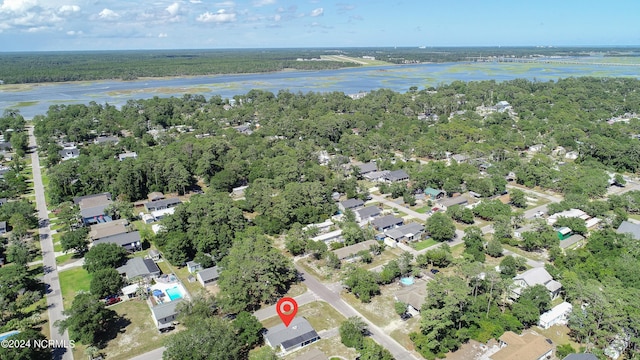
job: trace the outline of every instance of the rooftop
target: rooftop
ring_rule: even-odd
[[[534,333],[527,333],[520,336],[510,331],[506,331],[500,338],[500,341],[508,345],[489,357],[493,360],[511,360],[515,359],[520,360],[537,360],[554,349],[553,343],[544,337]]]
[[[219,268],[216,266],[208,268],[202,270],[198,272],[198,274],[202,280],[203,281],[205,282],[209,280],[218,278],[219,276]]]
[[[617,229],[616,232],[620,234],[630,234],[634,239],[639,240],[640,240],[640,225],[638,224],[632,223],[628,221],[623,221]]]
[[[104,237],[94,241],[93,244],[96,245],[102,243],[115,243],[121,246],[125,246],[134,243],[138,243],[141,241],[140,234],[137,230],[133,232]]]
[[[345,209],[353,209],[364,205],[364,203],[362,200],[358,199],[348,199],[341,202],[340,203],[341,206]]]
[[[182,299],[178,299],[178,300],[166,302],[151,308],[152,313],[155,319],[158,320],[177,314],[177,310],[176,309],[178,305],[182,302]]]
[[[297,344],[319,337],[317,333],[306,319],[302,317],[295,317],[287,328],[283,323],[268,329],[265,334],[265,340],[274,348],[281,346],[286,349]]]
[[[105,237],[121,234],[127,232],[126,225],[128,225],[128,220],[124,219],[114,221],[92,225],[90,228],[89,236],[95,240],[100,238]]]
[[[133,257],[127,261],[125,265],[122,266],[117,269],[120,274],[125,273],[128,279],[132,279],[139,276],[147,276],[153,274],[159,274],[160,270],[156,263],[150,259],[145,259],[138,257]]]
[[[333,251],[339,259],[345,259],[351,256],[356,254],[360,251],[364,250],[368,250],[373,245],[379,244],[376,240],[368,240],[363,242],[348,246],[334,250]]]
[[[371,223],[374,227],[379,228],[387,228],[391,226],[400,225],[403,223],[403,219],[395,217],[396,216],[391,215],[388,215],[381,217],[374,220]]]
[[[391,229],[385,231],[385,234],[395,240],[405,237],[411,237],[423,231],[425,227],[419,223],[410,223]]]

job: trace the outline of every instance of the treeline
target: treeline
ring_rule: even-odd
[[[75,81],[114,79],[131,80],[141,77],[186,76],[224,74],[257,73],[280,71],[287,69],[308,70],[323,70],[357,66],[358,64],[350,62],[326,61],[296,61],[297,58],[319,57],[320,54],[309,54],[309,51],[279,50],[170,50],[162,51],[79,52],[25,53],[10,53],[0,54],[0,61],[3,65],[0,69],[0,80],[7,84]]]

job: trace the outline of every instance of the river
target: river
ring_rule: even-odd
[[[252,89],[261,89],[276,93],[280,90],[287,89],[292,92],[326,92],[339,91],[350,94],[384,88],[404,93],[413,85],[420,89],[456,81],[471,81],[490,80],[503,81],[518,78],[541,81],[556,80],[562,78],[584,76],[609,77],[640,77],[637,64],[627,66],[583,63],[575,64],[551,63],[510,63],[487,62],[483,63],[458,63],[397,65],[317,71],[287,71],[270,73],[143,79],[132,81],[108,80],[103,81],[36,84],[22,87],[18,90],[10,85],[0,85],[0,109],[15,108],[27,119],[45,113],[50,105],[59,104],[88,103],[92,101],[120,106],[130,99],[142,99],[157,96],[181,96],[185,93],[201,94],[208,98],[217,94],[224,98],[231,98],[235,95],[243,94]]]

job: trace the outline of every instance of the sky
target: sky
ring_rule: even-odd
[[[482,46],[614,46],[640,45],[640,1],[636,0],[388,0],[95,0],[0,0],[0,52],[17,51],[125,50],[146,49],[286,48],[291,47]]]

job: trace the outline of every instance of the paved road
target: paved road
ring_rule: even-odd
[[[307,288],[317,295],[320,299],[325,301],[344,316],[348,318],[354,316],[361,317],[367,324],[371,333],[371,337],[382,346],[389,350],[394,357],[398,360],[411,359],[415,360],[422,359],[417,353],[410,352],[392,338],[381,329],[359,313],[359,312],[340,298],[339,294],[331,290],[308,273],[302,268],[296,265],[297,269],[303,277],[303,281]]]
[[[44,193],[44,187],[42,181],[40,165],[35,138],[33,131],[33,127],[28,127],[29,139],[29,146],[31,150],[31,156],[33,171],[33,176],[37,213],[38,211],[40,241],[43,258],[43,264],[45,271],[43,281],[48,287],[47,300],[50,330],[52,339],[65,344],[69,344],[69,337],[67,331],[59,335],[58,328],[54,326],[55,322],[64,318],[62,313],[63,309],[63,304],[55,258],[53,243],[50,233],[48,214]],[[68,349],[61,349],[54,351],[53,358],[56,360],[73,360],[73,353]]]
[[[158,360],[162,359],[163,354],[166,348],[165,347],[161,347],[148,352],[130,359],[131,360]]]

